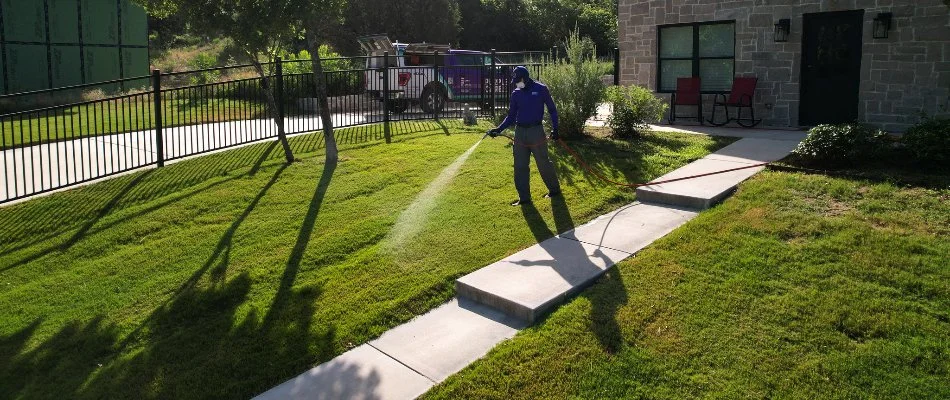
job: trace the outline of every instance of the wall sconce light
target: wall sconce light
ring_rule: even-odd
[[[889,37],[889,32],[892,26],[892,21],[893,17],[892,13],[888,12],[886,13],[880,13],[874,18],[873,23],[873,38],[878,39],[885,39]]]
[[[773,26],[775,27],[774,34],[774,42],[787,42],[790,30],[790,19],[781,19]]]

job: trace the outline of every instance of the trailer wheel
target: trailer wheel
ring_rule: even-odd
[[[423,112],[427,113],[440,112],[444,109],[446,102],[446,96],[444,88],[437,84],[432,84],[425,88],[421,96],[420,101]]]

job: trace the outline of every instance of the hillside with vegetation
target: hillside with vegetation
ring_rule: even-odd
[[[359,55],[358,36],[383,33],[400,42],[449,43],[454,47],[483,50],[496,49],[500,51],[547,50],[557,46],[563,47],[563,39],[576,28],[581,35],[592,39],[600,54],[605,55],[616,45],[617,25],[617,0],[408,0],[397,2],[385,0],[350,0],[345,2],[342,19],[326,29],[326,44],[336,53],[344,55]],[[226,38],[204,36],[188,24],[185,15],[173,14],[160,17],[150,16],[150,42],[153,67],[168,71],[178,71],[214,65],[223,65],[244,62],[245,55]],[[307,47],[302,37],[287,46],[286,53],[295,54]]]

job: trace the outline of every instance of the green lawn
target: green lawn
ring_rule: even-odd
[[[131,98],[108,100],[77,106],[0,118],[0,148],[6,149],[41,143],[128,132],[135,132],[153,129],[154,125],[153,107],[147,95],[137,95]],[[166,127],[259,118],[265,118],[267,114],[267,105],[253,101],[213,98],[206,101],[193,101],[168,94],[163,109],[163,123]]]
[[[550,203],[539,198],[545,191],[538,175],[531,178],[543,221],[526,222],[521,211],[506,204],[513,199],[511,150],[505,139],[485,140],[463,164],[457,159],[477,142],[486,126],[473,129],[423,122],[396,124],[393,144],[383,144],[379,126],[339,130],[342,160],[336,165],[325,165],[316,135],[292,139],[299,161],[285,167],[279,147],[269,143],[213,154],[0,209],[0,393],[9,398],[249,398],[450,299],[454,294],[454,279],[537,242],[536,233],[579,224],[632,200],[633,193],[591,181],[562,153],[555,154],[570,212],[555,220]],[[691,135],[651,134],[638,143],[596,139],[573,143],[591,162],[617,179],[645,182],[731,142]],[[457,174],[439,174],[454,162]]]
[[[950,399],[950,191],[781,172],[765,172],[742,185],[736,195],[614,268],[597,283],[540,323],[495,348],[490,354],[429,392],[426,398],[531,399],[578,398],[853,398]]]

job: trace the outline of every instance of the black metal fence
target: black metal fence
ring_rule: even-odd
[[[252,64],[183,72],[165,73],[155,70],[152,75],[10,95],[0,96],[0,204],[153,165],[161,167],[166,162],[274,138],[281,127],[289,136],[322,130],[314,80],[309,60],[279,60],[261,65],[267,77],[261,77]],[[493,117],[508,106],[511,70],[515,65],[525,65],[540,75],[545,53],[495,53],[454,52],[447,54],[388,55],[323,59],[332,124],[336,128],[383,123],[388,141],[391,121],[460,118],[468,112],[480,117]],[[120,87],[149,87],[135,92],[113,93]],[[269,93],[273,94],[275,107],[270,106]]]

